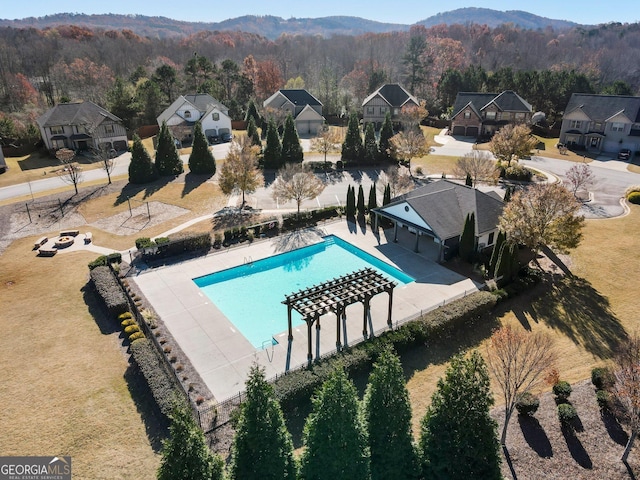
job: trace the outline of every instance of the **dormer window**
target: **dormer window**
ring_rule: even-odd
[[[184,118],[191,118],[191,112],[188,110],[187,109],[184,113]]]
[[[212,120],[215,121],[219,121],[220,117],[220,116],[218,112],[214,112],[213,114],[212,112]]]

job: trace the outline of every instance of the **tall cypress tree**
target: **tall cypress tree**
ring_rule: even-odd
[[[499,250],[499,253],[495,269],[494,275],[497,280],[498,286],[502,287],[503,286],[510,282],[511,274],[511,270],[512,262],[510,256],[510,247],[508,242],[503,242]]]
[[[490,417],[490,408],[494,402],[490,387],[489,377],[486,365],[481,355],[475,350],[468,358],[460,355],[454,357],[446,371],[445,377],[440,379],[430,405],[421,424],[421,436],[419,446],[423,458],[423,476],[430,479],[465,480],[472,479],[497,480],[502,478],[500,467],[501,459],[497,434],[497,422]]]
[[[459,254],[462,259],[468,262],[471,261],[475,243],[475,214],[470,212],[466,217],[462,233],[460,238],[459,249]]]
[[[341,479],[358,480],[365,480],[369,478],[369,458],[362,418],[360,414],[356,388],[348,378],[343,368],[337,368],[323,385],[313,400],[312,411],[306,421],[303,433],[305,448],[301,458],[301,477],[307,480]]]
[[[494,276],[495,269],[497,264],[500,251],[502,245],[506,239],[506,234],[501,229],[496,237],[496,241],[493,248],[492,253],[489,264],[489,269],[488,273],[490,276]]]
[[[208,447],[206,439],[201,429],[196,425],[190,410],[186,405],[178,405],[171,414],[170,437],[163,442],[162,458],[158,473],[157,480],[173,480],[177,479],[188,480],[200,480],[204,479],[219,480],[224,479],[224,462],[220,456],[212,454]]]
[[[356,209],[355,190],[353,186],[349,185],[348,188],[346,200],[345,215],[346,213],[347,218],[355,217]]]
[[[262,124],[262,120],[259,114],[255,103],[254,100],[250,100],[248,104],[245,119],[248,123],[252,118],[254,120],[254,124],[256,125],[260,125]]]
[[[177,176],[183,172],[183,163],[179,156],[174,139],[165,122],[163,121],[159,132],[157,145],[155,165],[160,176]]]
[[[376,186],[374,182],[370,187],[367,207],[369,211],[370,211],[378,206],[377,203],[377,199]]]
[[[154,164],[149,154],[143,145],[140,137],[134,133],[131,157],[131,161],[128,169],[129,177],[129,182],[133,184],[142,184],[154,181],[157,177],[157,172]]]
[[[358,117],[356,113],[352,113],[349,120],[346,135],[342,147],[341,159],[346,164],[349,162],[355,163],[359,162],[362,157],[362,152],[363,148],[359,125]]]
[[[363,412],[370,452],[371,480],[386,480],[391,478],[401,480],[419,478],[420,468],[413,442],[411,422],[411,407],[400,360],[390,349],[385,349],[375,364],[368,383],[363,400]]]
[[[379,148],[379,152],[381,160],[386,161],[391,161],[392,159],[390,152],[391,143],[390,140],[394,135],[390,112],[387,112],[382,126],[380,131]]]
[[[375,132],[373,124],[374,123],[368,122],[365,130],[363,158],[366,163],[371,164],[378,162],[380,158],[380,154],[378,149],[378,145],[376,141]]]
[[[285,122],[282,143],[282,158],[284,163],[301,163],[303,160],[303,152],[299,137],[296,129],[295,122],[292,115],[288,114]]]
[[[262,150],[262,145],[258,131],[255,121],[253,117],[249,117],[247,125],[247,135],[251,140],[252,145],[259,146]]]
[[[383,202],[383,206],[388,204],[391,203],[391,191],[390,184],[387,184],[384,191]]]
[[[357,207],[358,215],[360,216],[364,216],[366,212],[365,209],[365,204],[364,193],[363,188],[361,183],[359,187],[357,199]]]
[[[188,164],[190,171],[195,174],[215,174],[216,170],[216,163],[213,155],[209,148],[208,142],[203,132],[202,127],[200,122],[197,122],[194,130],[194,138],[191,155],[190,153]]]
[[[465,185],[471,187],[473,187],[473,180],[470,174],[468,172],[465,179]]]
[[[284,163],[282,160],[282,148],[276,125],[273,119],[270,119],[268,123],[267,130],[266,143],[263,156],[264,160],[264,167],[267,169],[278,169],[282,167]]]
[[[232,448],[232,459],[230,469],[230,480],[252,480],[265,479],[278,480],[282,479],[295,480],[296,476],[296,466],[293,454],[293,445],[291,436],[286,427],[280,405],[275,397],[273,386],[265,380],[264,368],[257,365],[252,365],[246,384],[247,399],[241,406],[240,416]]]

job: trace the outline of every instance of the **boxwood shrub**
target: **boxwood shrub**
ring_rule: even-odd
[[[558,417],[560,421],[563,426],[570,426],[574,420],[576,420],[578,417],[577,411],[573,405],[567,403],[563,403],[558,406]]]
[[[562,402],[566,402],[572,392],[572,388],[570,384],[566,381],[561,380],[554,385],[552,389],[557,401],[560,403]]]
[[[392,345],[399,354],[410,348],[447,333],[457,328],[467,327],[494,307],[497,301],[495,296],[488,292],[482,291],[472,294],[425,314],[421,318],[408,322],[393,330],[388,331],[368,341],[345,349],[334,356],[322,361],[313,363],[311,367],[293,371],[277,379],[274,383],[276,395],[284,408],[294,407],[300,400],[310,397],[313,393],[328,377],[339,361],[350,373],[368,369],[387,345]]]
[[[129,335],[133,333],[141,331],[138,325],[132,324],[134,325],[129,325],[125,327],[124,326],[124,330],[125,334]]]
[[[139,331],[133,333],[128,337],[130,342],[132,342],[138,339],[146,338],[143,332]]]
[[[640,204],[640,192],[632,192],[628,194],[627,199],[630,203],[635,204]]]
[[[121,253],[117,252],[112,253],[107,255],[102,255],[98,257],[94,260],[88,264],[89,269],[92,270],[99,266],[107,266],[113,263],[121,263],[122,259],[121,257]]]
[[[615,377],[613,372],[609,368],[605,367],[596,367],[592,369],[591,375],[591,379],[593,384],[597,390],[602,390],[607,389],[613,386],[615,382]]]
[[[115,317],[128,311],[128,304],[125,296],[117,280],[109,267],[103,266],[99,266],[90,271],[90,278],[98,294],[103,300],[110,314]]]
[[[181,396],[176,384],[174,380],[167,371],[159,357],[155,348],[148,339],[137,339],[131,343],[130,349],[133,357],[136,363],[139,367],[161,412],[166,415],[170,414],[176,402],[184,401],[184,396]]]
[[[515,405],[516,409],[520,415],[527,416],[533,416],[537,412],[540,403],[538,397],[534,395],[529,392],[525,392],[518,397]]]

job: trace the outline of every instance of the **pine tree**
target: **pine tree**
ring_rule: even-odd
[[[390,152],[391,144],[390,139],[394,136],[390,112],[387,112],[382,126],[380,132],[379,147],[379,151],[381,160],[386,161],[391,161],[392,159]]]
[[[191,153],[189,157],[188,165],[191,173],[198,174],[215,174],[216,170],[216,163],[213,155],[209,148],[207,140],[202,130],[201,122],[197,122],[194,131],[194,139]]]
[[[254,120],[254,124],[256,125],[260,125],[262,124],[262,120],[258,112],[255,102],[252,99],[248,104],[245,119],[248,123],[252,118]]]
[[[161,463],[158,472],[157,480],[199,480],[206,479],[219,480],[223,479],[224,467],[224,462],[220,456],[212,454],[207,445],[206,439],[202,431],[196,424],[188,406],[184,405],[177,405],[171,415],[170,438],[163,442]]]
[[[313,400],[312,411],[306,421],[303,433],[305,448],[301,458],[301,477],[307,480],[339,479],[364,480],[369,478],[369,458],[356,389],[342,368],[337,368],[323,385]]]
[[[177,176],[183,172],[183,164],[178,153],[173,136],[169,130],[165,122],[163,120],[158,137],[155,163],[159,176]]]
[[[247,128],[247,135],[251,140],[252,145],[258,146],[262,149],[262,145],[258,131],[255,121],[253,117],[249,117]]]
[[[359,216],[364,216],[366,212],[365,209],[364,191],[363,190],[362,184],[360,184],[359,187],[357,199],[357,211]]]
[[[468,262],[471,261],[475,245],[475,214],[470,212],[466,217],[462,233],[460,238],[459,249],[459,254],[462,259]]]
[[[293,454],[293,445],[291,436],[286,427],[281,407],[275,397],[273,386],[265,380],[264,368],[257,365],[252,365],[246,384],[247,400],[242,404],[240,415],[232,448],[232,457],[230,469],[230,480],[270,479],[275,480],[285,479],[296,480],[296,466]]]
[[[267,128],[266,144],[263,155],[264,161],[264,169],[278,169],[282,167],[284,163],[282,160],[282,148],[276,125],[273,119],[270,119]]]
[[[364,161],[368,164],[373,164],[379,161],[380,154],[376,140],[374,127],[373,123],[368,123],[365,130],[364,145],[364,150],[363,155]]]
[[[341,160],[346,164],[349,162],[355,163],[359,162],[362,157],[362,152],[363,148],[359,125],[358,117],[356,113],[352,113],[349,120],[345,139],[342,148]]]
[[[370,211],[378,206],[377,201],[376,184],[375,186],[375,183],[371,185],[369,192],[367,208]]]
[[[386,480],[392,478],[400,480],[418,478],[420,471],[417,455],[413,443],[411,420],[411,408],[400,359],[388,348],[379,357],[370,376],[363,400],[363,415],[368,437],[368,445],[370,450],[371,480]]]
[[[501,229],[498,233],[495,244],[494,244],[491,257],[489,264],[489,269],[488,273],[490,276],[494,276],[495,269],[497,264],[500,251],[502,245],[506,239],[506,235]]]
[[[143,145],[140,137],[134,133],[131,157],[131,161],[128,169],[129,177],[129,182],[133,184],[142,184],[154,181],[157,177],[157,172],[149,154]]]
[[[353,186],[349,185],[348,188],[347,194],[345,211],[347,218],[355,217],[356,210],[355,191]]]
[[[384,191],[383,202],[383,206],[388,204],[391,203],[391,191],[390,184],[387,184]]]
[[[298,134],[296,129],[295,122],[292,115],[290,113],[286,118],[284,128],[282,143],[282,160],[286,163],[301,163],[303,160],[303,152]]]
[[[453,358],[445,373],[445,377],[440,379],[427,412],[421,423],[421,436],[419,446],[423,461],[423,474],[425,478],[434,479],[462,480],[479,479],[489,480],[502,478],[500,467],[501,460],[497,435],[497,422],[491,418],[489,411],[494,402],[491,392],[487,367],[481,355],[476,350],[468,357],[458,355]]]

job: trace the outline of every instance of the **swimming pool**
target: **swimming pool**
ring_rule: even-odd
[[[415,281],[409,275],[365,252],[338,237],[331,235],[324,238],[323,242],[280,254],[247,264],[193,279],[202,292],[214,303],[256,349],[271,343],[273,336],[287,329],[287,307],[281,303],[287,295],[363,268],[372,267],[387,277],[403,285]],[[293,312],[292,321],[294,327],[304,323],[298,312]]]

